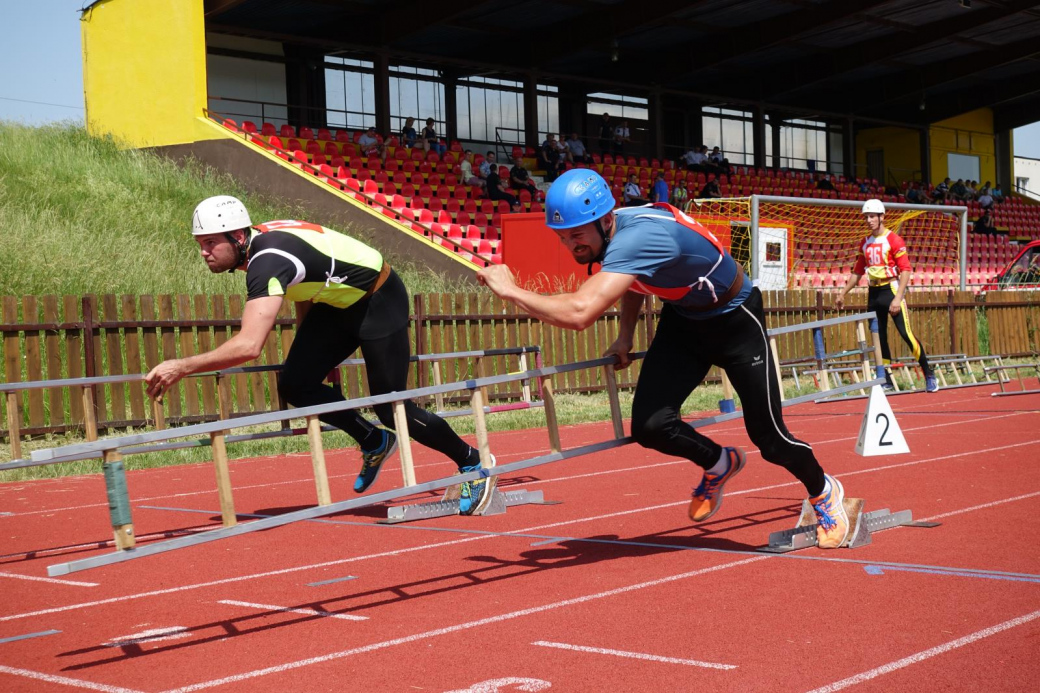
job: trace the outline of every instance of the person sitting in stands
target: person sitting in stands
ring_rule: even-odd
[[[414,126],[415,119],[412,116],[406,119],[404,127],[401,128],[400,136],[401,144],[407,148],[411,148],[415,146],[418,136]]]
[[[939,184],[934,189],[933,194],[933,198],[936,203],[943,203],[950,197],[950,179],[947,177]]]
[[[625,206],[641,206],[649,203],[643,196],[642,191],[638,183],[636,174],[632,174],[628,176],[628,181],[625,185],[623,191],[623,200]]]
[[[589,164],[594,161],[588,154],[584,144],[579,138],[577,132],[571,134],[566,142],[567,152],[566,157],[568,162],[575,163],[584,163]]]
[[[506,200],[514,212],[520,211],[520,204],[517,197],[505,191],[496,165],[491,165],[486,180],[486,190],[488,199],[495,200]],[[489,153],[493,158],[493,153]]]
[[[975,223],[973,227],[973,233],[984,235],[995,235],[998,233],[996,228],[993,224],[991,214],[989,209],[985,209],[983,213]]]
[[[685,210],[686,202],[687,204],[689,194],[684,181],[679,181],[674,187],[671,194],[671,204],[675,207],[681,210]]]
[[[663,172],[658,172],[655,183],[652,189],[652,201],[655,203],[669,203],[669,191],[667,183],[665,181],[665,177]]]
[[[538,152],[537,161],[539,168],[546,172],[546,180],[552,182],[565,170],[565,165],[561,158],[561,154],[554,134],[549,133],[546,140],[542,144]]]
[[[963,180],[964,179],[959,179],[949,188],[950,196],[951,198],[958,201],[966,201],[968,193],[967,188]]]
[[[493,151],[488,151],[484,159],[480,163],[478,167],[478,175],[487,182],[487,180],[492,170],[497,171],[496,156]]]
[[[817,181],[816,186],[818,190],[829,191],[836,191],[832,183],[828,174],[822,174]]]
[[[425,127],[422,132],[423,145],[426,152],[432,150],[436,152],[441,156],[447,151],[447,146],[439,142],[439,138],[436,131],[433,118],[427,118]]]
[[[375,127],[369,127],[366,132],[359,137],[358,144],[363,155],[368,156],[379,156],[382,162],[385,163],[387,155],[386,147],[379,141],[376,132]]]
[[[465,150],[463,159],[460,165],[461,173],[461,182],[467,185],[480,188],[482,190],[486,187],[486,183],[484,179],[475,174],[472,165],[473,154],[471,150]]]
[[[717,180],[714,179],[707,182],[700,193],[700,198],[721,198],[722,196]]]
[[[1000,185],[999,181],[994,187],[991,192],[993,198],[995,203],[1000,203],[1004,201],[1005,197]]]
[[[536,197],[538,192],[537,188],[531,180],[529,173],[524,166],[522,157],[517,156],[514,161],[514,165],[510,170],[510,187],[518,191],[522,189],[527,189],[532,196],[532,198]]]

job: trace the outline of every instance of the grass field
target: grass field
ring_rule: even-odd
[[[90,137],[82,127],[69,125],[30,127],[0,121],[0,255],[6,263],[0,278],[0,295],[87,294],[223,294],[244,293],[243,277],[208,273],[190,236],[191,215],[198,202],[211,195],[232,194],[244,201],[254,220],[301,217],[299,209],[249,194],[229,176],[197,164],[182,168],[163,157],[144,151],[118,149],[111,140]],[[450,281],[404,258],[388,257],[412,292],[450,292],[459,288]],[[337,229],[365,240],[364,229],[344,227]],[[322,223],[322,219],[311,216],[307,220]]]

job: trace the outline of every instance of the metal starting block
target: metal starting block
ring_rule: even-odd
[[[376,520],[381,524],[392,524],[450,516],[459,514],[459,501],[460,487],[456,485],[447,488],[442,500],[425,503],[392,507],[388,508],[386,519]],[[545,501],[542,490],[534,491],[519,490],[513,491],[500,491],[495,484],[497,477],[493,477],[487,482],[493,484],[490,498],[483,509],[479,509],[473,515],[486,516],[496,515],[505,513],[507,507],[530,504],[551,505],[561,501]]]
[[[857,498],[844,498],[844,508],[849,518],[850,526],[849,536],[843,546],[851,549],[870,544],[872,533],[882,530],[900,526],[929,527],[938,526],[942,523],[913,521],[911,510],[905,510],[892,513],[888,508],[863,513],[864,500]],[[792,529],[774,532],[769,535],[768,545],[757,549],[762,552],[775,553],[783,553],[817,546],[815,514],[808,499],[804,499],[798,526]]]

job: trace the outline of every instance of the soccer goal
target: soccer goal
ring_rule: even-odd
[[[807,288],[825,289],[843,286],[852,268],[860,245],[869,232],[861,213],[862,201],[752,195],[748,197],[692,200],[687,206],[687,213],[714,233],[763,290]],[[967,208],[963,206],[922,205],[886,202],[885,226],[905,239],[913,269],[912,286],[966,288]]]

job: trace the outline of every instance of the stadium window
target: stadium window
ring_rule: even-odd
[[[648,104],[648,99],[623,95],[597,92],[588,94],[587,101],[587,113],[593,115],[600,115],[607,112],[613,118],[649,121]]]
[[[754,155],[753,116],[752,112],[714,107],[704,107],[702,111],[702,143],[710,148],[718,145],[731,164],[742,165],[754,165]]]
[[[371,62],[350,59],[333,56],[326,56],[325,69],[326,107],[326,122],[329,127],[362,130],[376,124],[375,109],[374,81]]]
[[[558,133],[561,139],[566,139],[565,135],[559,132],[559,123],[558,88],[550,85],[537,85],[537,94],[538,130],[539,141],[543,140],[548,133]]]
[[[456,117],[456,129],[460,140],[491,143],[499,141],[510,143],[524,143],[524,117],[522,83],[516,81],[474,76],[459,79],[456,89],[457,112]]]
[[[416,121],[414,126],[418,132],[424,127],[427,118],[434,118],[435,126],[439,136],[445,136],[447,123],[444,108],[444,87],[438,71],[408,66],[392,65],[390,69],[389,89],[390,93],[390,125],[393,133],[398,133],[404,125],[406,119],[412,116]]]

